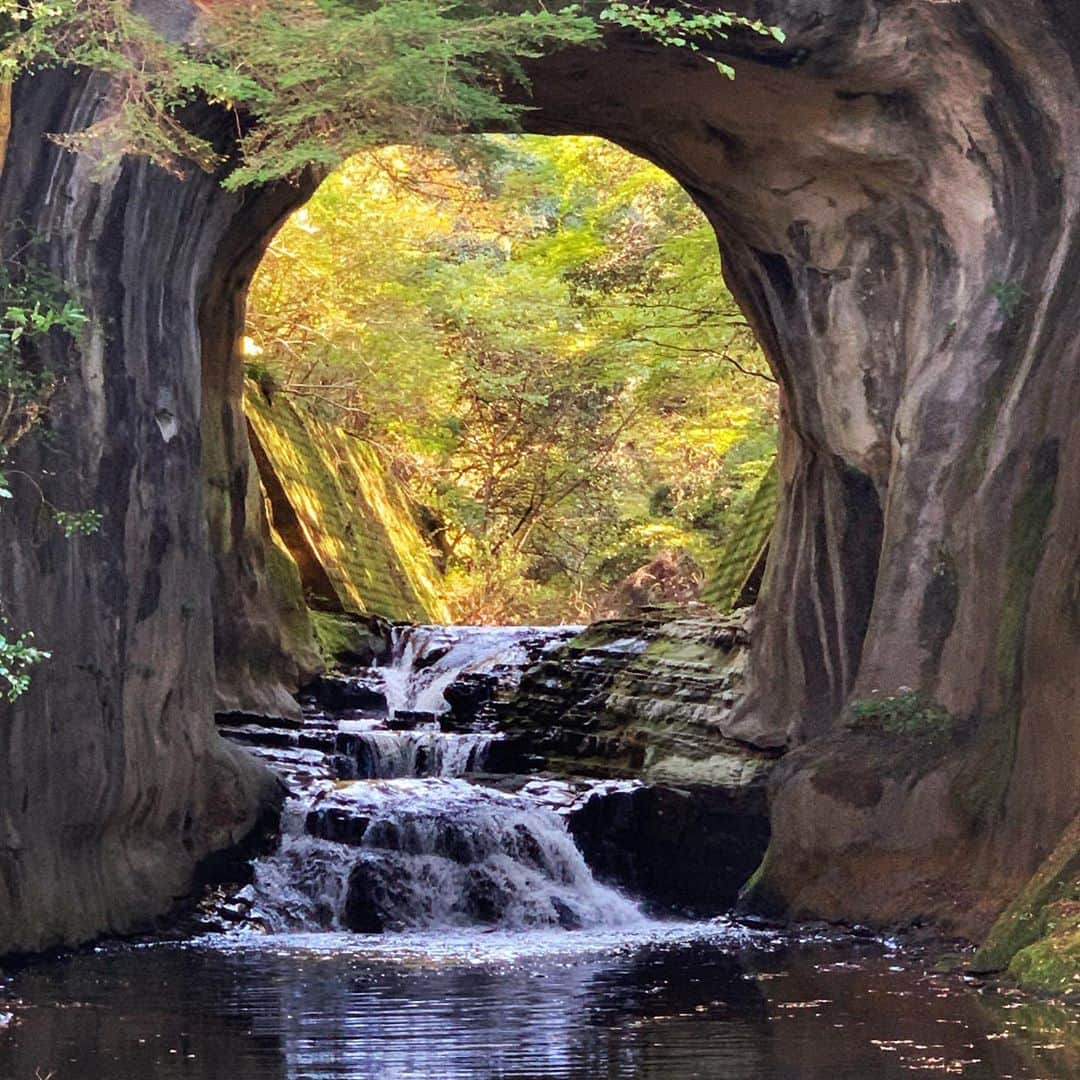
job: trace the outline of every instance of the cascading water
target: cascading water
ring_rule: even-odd
[[[354,774],[357,779],[388,779],[418,777],[457,777],[483,769],[494,735],[487,733],[447,733],[429,730],[406,732],[364,731],[347,733],[338,740],[338,752],[354,763]]]
[[[959,978],[935,974],[888,942],[838,946],[815,930],[805,944],[728,922],[649,921],[625,897],[596,883],[563,822],[577,827],[597,801],[621,815],[637,782],[468,775],[479,768],[527,771],[527,758],[515,758],[511,740],[498,746],[498,707],[470,720],[468,710],[495,679],[512,684],[514,673],[474,664],[464,688],[432,670],[451,630],[416,631],[392,665],[322,681],[305,703],[305,723],[270,727],[252,717],[223,718],[221,728],[278,767],[292,789],[277,850],[255,862],[253,881],[237,895],[229,885],[210,890],[193,926],[222,932],[153,945],[104,944],[66,957],[0,970],[0,1077],[187,1080],[358,1080],[362,1077],[517,1078],[640,1080],[645,1077],[737,1076],[746,1080],[825,1080],[841,1076],[898,1079],[943,1072],[980,1080],[1014,1077],[1074,1080],[1068,1014],[1025,1014],[1018,1024],[1014,997],[964,990]],[[450,708],[420,719],[409,710],[431,699],[384,694],[383,672],[407,688],[409,670],[444,685]],[[661,802],[648,803],[665,838],[680,829]],[[370,756],[368,775],[399,779],[342,780],[364,753]],[[476,638],[457,654],[476,657]]]
[[[580,632],[583,627],[556,627],[409,626],[393,628],[390,661],[378,669],[390,714],[397,712],[443,714],[452,709],[446,693],[453,685],[477,676],[496,682],[501,678],[515,681],[525,667],[540,654]]]
[[[257,863],[255,882],[247,892],[252,919],[272,930],[347,929],[365,932],[486,925],[515,930],[543,927],[579,928],[628,925],[642,921],[638,909],[620,894],[595,882],[559,815],[529,799],[479,787],[458,779],[357,782],[344,788],[324,790],[290,815],[279,851]]]
[[[305,748],[304,770],[290,774],[295,790],[285,809],[279,849],[256,862],[254,882],[240,894],[249,924],[274,932],[348,929],[363,932],[485,926],[508,930],[624,926],[643,920],[635,905],[594,879],[560,815],[530,793],[508,794],[461,779],[483,769],[497,739],[490,703],[513,688],[525,667],[548,649],[574,635],[575,628],[411,627],[396,631],[389,662],[353,675],[336,689],[340,715],[312,714],[320,736],[295,743]],[[312,746],[323,747],[328,765],[321,779],[311,769]],[[273,740],[265,753],[277,762],[281,740]]]
[[[444,724],[465,724],[472,728],[490,728],[493,721],[486,706],[499,691],[512,691],[525,667],[543,652],[574,635],[581,628],[407,626],[393,628],[389,661],[367,670],[361,680],[368,693],[380,694],[385,702],[385,718],[368,716],[340,722],[336,747],[341,779],[388,779],[422,777],[456,777],[483,769],[494,735],[490,730],[444,731]],[[410,725],[412,730],[386,730],[389,725]]]

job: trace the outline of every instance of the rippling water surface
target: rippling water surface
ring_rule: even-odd
[[[942,1074],[989,1080],[1080,1077],[1076,1015],[972,988],[953,978],[928,974],[898,951],[875,943],[808,941],[797,944],[728,926],[655,925],[622,932],[445,933],[362,937],[342,935],[227,936],[182,944],[108,947],[72,958],[40,962],[0,977],[0,1076],[5,1080],[149,1080],[243,1080],[359,1078],[709,1078],[860,1080]]]

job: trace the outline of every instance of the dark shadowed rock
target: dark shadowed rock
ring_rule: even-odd
[[[443,696],[450,706],[450,714],[439,717],[444,730],[472,730],[481,722],[490,717],[490,710],[484,709],[495,699],[503,681],[497,675],[480,672],[466,672],[451,683],[443,690]]]
[[[711,789],[684,790],[648,785],[631,789],[597,793],[569,815],[569,828],[597,879],[621,888],[655,910],[714,916],[730,909],[745,882],[759,866],[770,837],[763,787],[736,797]]]
[[[385,916],[378,899],[379,884],[379,876],[373,867],[361,862],[354,867],[349,876],[342,921],[346,928],[357,933],[381,933],[387,928]]]
[[[346,805],[335,805],[319,806],[309,812],[305,821],[305,830],[310,835],[334,842],[355,845],[359,845],[363,842],[371,820],[370,816],[358,810],[354,811]]]
[[[343,712],[347,710],[385,714],[387,710],[386,695],[364,678],[326,675],[320,677],[311,685],[310,689],[321,707],[331,712]]]
[[[412,731],[422,727],[435,725],[438,719],[435,713],[427,711],[396,709],[392,717],[387,720],[386,726],[389,730],[400,731]]]

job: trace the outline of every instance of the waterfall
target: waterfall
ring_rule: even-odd
[[[528,799],[475,786],[459,779],[369,781],[320,792],[311,802],[291,809],[280,850],[256,863],[255,883],[246,890],[253,921],[271,930],[349,929],[363,932],[449,928],[479,925],[515,930],[543,927],[580,928],[629,925],[643,921],[637,907],[614,890],[596,883],[558,814]]]
[[[286,806],[278,850],[256,861],[253,882],[237,895],[249,926],[273,932],[344,930],[373,932],[482,926],[513,930],[547,927],[570,929],[631,924],[643,920],[634,903],[595,881],[561,816],[544,803],[551,791],[509,794],[462,779],[484,770],[497,739],[498,700],[506,700],[527,666],[576,632],[576,628],[419,627],[396,628],[388,662],[340,676],[324,677],[306,703],[303,727],[271,729],[239,717],[222,729],[259,753],[291,781],[293,794]]]
[[[475,626],[421,626],[394,627],[389,662],[378,669],[391,717],[397,712],[441,714],[450,709],[445,693],[454,683],[472,676],[485,676],[495,679],[510,672],[512,679],[537,656],[576,635],[583,627],[497,627]]]
[[[337,742],[338,754],[354,764],[353,779],[385,779],[419,777],[459,777],[466,773],[481,770],[495,736],[485,733],[455,734],[429,730],[398,732],[374,730],[351,732],[339,735]]]

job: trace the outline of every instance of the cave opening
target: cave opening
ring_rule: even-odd
[[[734,743],[718,731],[744,698],[748,640],[739,607],[758,589],[775,512],[778,387],[764,354],[722,275],[714,224],[668,171],[596,136],[522,134],[460,138],[447,151],[392,145],[358,155],[270,216],[265,251],[250,248],[234,293],[231,404],[224,412],[232,435],[249,439],[254,464],[232,501],[260,523],[268,587],[310,621],[319,655],[309,671],[298,662],[300,728],[228,702],[218,708],[218,730],[286,775],[305,814],[304,841],[340,870],[339,841],[364,844],[359,815],[376,795],[396,829],[419,799],[425,829],[460,802],[470,850],[503,849],[502,823],[521,813],[517,830],[548,850],[546,783],[567,784],[563,812],[574,843],[550,865],[540,858],[540,898],[568,859],[570,878],[537,909],[517,871],[492,894],[470,882],[438,882],[433,901],[415,902],[412,861],[353,875],[334,925],[367,932],[457,919],[503,926],[588,926],[623,917],[617,898],[592,891],[589,874],[626,890],[651,912],[714,915],[727,910],[762,859],[769,837],[764,783],[777,751]],[[300,888],[301,927],[319,921],[321,876],[299,884],[280,854],[270,857],[276,884],[257,893],[251,917],[292,926],[281,900]],[[325,819],[318,798],[326,782],[344,785]],[[219,672],[232,676],[230,642],[218,640]],[[486,808],[492,785],[518,801]],[[516,840],[503,854],[529,865]],[[716,871],[697,872],[703,850]]]
[[[663,606],[701,611],[707,598],[719,614],[754,596],[759,586],[775,497],[777,389],[767,361],[721,274],[714,228],[670,173],[597,137],[520,135],[459,138],[443,151],[394,145],[358,155],[327,177],[276,231],[251,280],[240,344],[246,421],[273,541],[296,562],[309,608],[431,623],[586,623]]]
[[[928,922],[978,940],[1046,857],[1047,880],[1072,885],[1078,777],[1070,747],[1078,669],[1075,606],[1061,600],[1076,545],[1076,490],[1039,483],[1040,447],[1053,446],[1064,471],[1077,456],[1072,287],[1067,249],[1074,182],[1066,104],[1076,57],[1042,17],[1006,20],[998,3],[791,7],[790,45],[740,46],[737,82],[720,84],[709,64],[617,34],[606,50],[569,49],[528,63],[535,94],[523,125],[540,134],[607,136],[670,170],[720,236],[726,276],[783,385],[777,528],[749,645],[729,626],[704,639],[669,633],[644,645],[667,671],[716,671],[715,651],[753,653],[747,698],[707,728],[713,740],[697,758],[684,753],[686,730],[668,726],[661,770],[647,745],[600,730],[583,708],[541,749],[554,762],[577,755],[593,773],[647,767],[673,791],[726,783],[773,764],[770,849],[748,897],[757,910],[877,926]],[[242,405],[246,376],[271,409],[290,398],[255,369],[268,350],[246,326],[245,294],[271,234],[318,186],[312,174],[236,194],[211,174],[176,175],[137,158],[99,168],[47,138],[108,116],[99,80],[56,68],[16,80],[1,190],[4,217],[42,232],[49,269],[73,282],[94,328],[50,404],[50,439],[27,439],[12,466],[41,477],[42,498],[65,508],[86,495],[104,507],[100,534],[71,538],[38,531],[33,497],[3,508],[0,582],[11,619],[54,654],[27,694],[8,707],[0,802],[8,826],[0,950],[36,951],[142,925],[189,887],[197,860],[236,841],[281,792],[274,778],[213,733],[214,712],[282,721],[274,739],[326,754],[326,727],[298,732],[294,692],[316,669],[306,604],[343,608],[330,573],[321,580],[273,540]],[[447,739],[437,753],[417,708],[394,729],[334,732],[356,771],[380,767],[336,735],[404,735],[409,769],[475,767],[482,743]],[[236,118],[195,103],[195,122],[234,151]],[[590,634],[579,647],[584,669],[625,648],[628,638]],[[470,880],[472,915],[487,918],[500,892],[489,877]],[[908,754],[912,730],[895,730],[895,707],[934,729],[921,754]],[[1009,915],[986,965],[1005,966],[1018,947]],[[371,892],[358,877],[349,916],[369,925]],[[641,667],[620,668],[618,708],[631,701]],[[612,813],[636,836],[632,808],[612,800]],[[328,833],[343,824],[332,805],[313,826]],[[721,865],[696,849],[684,853],[685,867]],[[659,483],[649,488],[649,510],[673,501]],[[1025,923],[1045,925],[1042,892]],[[168,11],[185,5],[157,0],[137,7]],[[421,511],[430,534],[444,523]],[[490,733],[444,731],[467,741]]]

